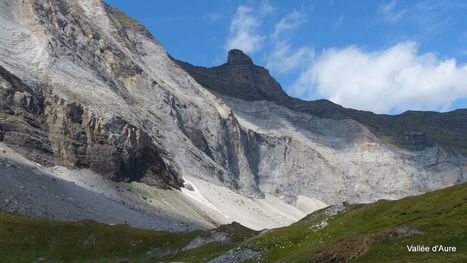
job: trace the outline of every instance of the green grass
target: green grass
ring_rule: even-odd
[[[198,236],[208,236],[210,231],[197,231],[186,233],[173,233],[134,229],[124,225],[111,226],[88,221],[74,223],[39,219],[32,219],[6,213],[0,213],[0,248],[1,262],[32,262],[39,257],[46,258],[50,262],[117,262],[124,259],[140,262],[167,262],[174,261],[193,262],[205,262],[235,247],[248,247],[261,252],[261,257],[253,262],[307,262],[316,252],[324,250],[332,251],[341,244],[349,242],[354,245],[368,237],[379,235],[385,231],[401,226],[412,226],[423,233],[417,235],[377,241],[368,245],[368,251],[353,260],[357,262],[467,262],[467,183],[438,191],[395,201],[380,201],[367,205],[358,205],[329,219],[324,209],[316,212],[290,226],[271,230],[262,234],[235,224],[220,227],[216,230],[229,234],[232,243],[213,243],[191,250],[181,251],[189,242]],[[412,244],[456,246],[458,251],[454,253],[408,253],[406,246]],[[170,253],[164,257],[149,259],[146,254],[155,248]],[[318,227],[323,220],[328,223]]]
[[[91,221],[83,221],[74,223],[51,220],[33,219],[6,213],[0,213],[0,262],[32,262],[39,258],[44,258],[49,262],[118,262],[124,259],[140,262],[151,262],[155,261],[146,257],[147,253],[155,248],[160,248],[161,251],[168,251],[172,254],[176,254],[192,240],[196,237],[209,235],[209,231],[197,231],[186,233],[174,233],[135,229],[125,225],[109,225],[101,224]],[[224,232],[229,233],[233,240],[231,244],[223,245],[222,249],[227,250],[255,234],[256,232],[237,225],[228,225],[221,228]],[[211,247],[217,248],[215,244],[185,254],[193,259],[202,258],[211,258],[215,256]]]
[[[177,253],[176,255],[172,256],[165,257],[164,260],[171,262],[206,262],[216,257],[221,255],[231,249],[239,245],[246,240],[253,237],[259,233],[257,231],[253,231],[241,225],[236,223],[231,223],[233,224],[221,226],[215,230],[226,233],[229,233],[230,239],[232,240],[232,244],[213,243],[194,249]]]
[[[320,229],[310,227],[322,221],[325,216],[322,210],[288,227],[274,230],[245,244],[262,252],[264,262],[306,262],[316,252],[324,248],[331,249],[338,243],[353,238],[377,234],[396,227],[406,225],[414,227],[424,233],[409,237],[377,242],[372,244],[368,253],[355,260],[358,262],[467,262],[467,183],[446,189],[414,197],[405,198],[397,201],[379,201],[373,204],[360,206],[347,212],[341,213],[329,220],[327,226]],[[422,244],[430,246],[438,244],[457,247],[458,251],[452,254],[442,254],[428,253],[424,254],[408,253],[405,245]]]

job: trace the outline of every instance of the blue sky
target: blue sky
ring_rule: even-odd
[[[152,32],[172,56],[196,65],[213,66],[225,63],[227,49],[240,48],[250,55],[256,64],[267,67],[290,95],[304,99],[326,98],[344,106],[383,113],[399,113],[409,109],[444,111],[467,107],[467,17],[467,1],[443,0],[408,1],[384,0],[350,1],[346,0],[298,1],[261,0],[255,1],[200,0],[194,1],[179,0],[165,1],[135,0],[107,0],[106,2],[141,22]]]

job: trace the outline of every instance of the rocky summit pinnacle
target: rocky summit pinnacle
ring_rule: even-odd
[[[194,66],[183,61],[175,60],[181,66],[204,87],[221,94],[250,101],[255,100],[260,100],[281,101],[288,98],[287,94],[283,91],[279,83],[270,75],[268,70],[260,66],[253,64],[251,58],[242,51],[238,49],[233,49],[228,52],[227,63],[216,67],[208,68]]]
[[[250,57],[243,52],[242,50],[237,49],[233,49],[228,52],[228,58],[227,63],[231,65],[252,65],[253,63]]]

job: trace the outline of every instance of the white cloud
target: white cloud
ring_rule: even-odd
[[[238,7],[230,26],[230,33],[226,45],[226,50],[235,49],[240,49],[247,53],[252,53],[260,49],[265,37],[258,33],[258,28],[260,24],[259,18],[255,16],[255,11],[253,8],[246,6],[242,5]]]
[[[314,49],[306,46],[296,49],[292,48],[285,33],[293,30],[297,28],[305,22],[306,22],[306,15],[296,10],[286,15],[275,25],[273,33],[270,36],[273,47],[271,52],[266,56],[266,67],[277,72],[277,73],[282,74],[287,73],[300,67],[306,66],[312,59],[314,55]]]
[[[286,15],[275,24],[273,33],[261,35],[258,30],[263,18],[274,11],[274,7],[267,1],[263,1],[261,5],[256,8],[243,5],[239,6],[231,23],[230,30],[230,34],[226,46],[227,50],[234,48],[240,49],[247,53],[253,53],[264,47],[264,43],[268,40],[272,51],[266,57],[266,64],[269,69],[274,70],[279,73],[286,73],[299,67],[307,64],[314,57],[314,50],[310,47],[302,47],[294,50],[290,45],[285,33],[295,29],[306,21],[306,17],[304,13],[296,10]]]
[[[278,73],[287,73],[300,67],[307,66],[314,56],[314,49],[310,47],[302,47],[298,49],[294,50],[285,42],[276,42],[273,50],[267,57],[266,67],[269,69],[274,70]]]
[[[406,14],[408,10],[405,9],[403,10],[396,11],[397,0],[392,0],[386,4],[382,5],[379,10],[379,11],[382,16],[383,20],[387,22],[392,24],[396,23]]]
[[[287,31],[295,29],[306,21],[306,16],[302,12],[295,10],[282,18],[275,26],[274,32],[273,32],[272,36],[273,38],[277,38],[283,33]]]
[[[447,110],[458,99],[467,98],[467,64],[459,65],[455,59],[442,60],[433,53],[418,54],[417,45],[413,42],[404,42],[380,51],[372,52],[367,52],[356,47],[349,47],[342,49],[335,49],[327,50],[304,71],[297,82],[293,85],[289,91],[292,95],[302,98],[326,98],[343,106],[382,113],[402,112],[409,109],[430,110]]]

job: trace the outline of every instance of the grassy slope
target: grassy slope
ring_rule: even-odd
[[[290,226],[273,230],[261,235],[237,225],[222,226],[218,231],[228,232],[234,242],[230,244],[212,244],[188,251],[173,253],[185,247],[195,236],[209,236],[209,231],[199,231],[188,233],[172,233],[133,229],[124,225],[109,226],[92,222],[69,223],[50,220],[30,219],[0,212],[0,253],[3,262],[31,262],[40,256],[56,262],[114,262],[123,258],[144,262],[147,252],[159,247],[163,251],[170,251],[173,255],[165,256],[164,261],[204,262],[236,246],[248,247],[261,251],[261,262],[306,262],[315,253],[323,249],[332,250],[339,242],[363,238],[400,226],[411,226],[423,232],[419,235],[376,242],[369,246],[369,252],[356,259],[357,262],[467,262],[467,183],[427,194],[395,201],[380,201],[373,204],[358,206],[327,220],[327,225],[322,228],[315,226],[327,218],[323,209]],[[410,244],[421,244],[430,246],[437,244],[456,246],[459,251],[454,254],[440,254],[426,253],[420,254],[408,253],[405,246]]]
[[[90,221],[85,221],[74,223],[51,220],[44,220],[32,219],[5,213],[0,213],[0,262],[32,262],[39,258],[44,258],[49,262],[118,262],[123,259],[133,260],[139,262],[154,262],[147,258],[147,253],[155,248],[160,248],[161,253],[167,251],[173,254],[183,248],[197,236],[209,236],[209,231],[196,231],[188,233],[173,233],[134,229],[124,225],[115,225],[111,226]],[[214,257],[217,251],[225,251],[257,233],[238,225],[221,226],[219,230],[228,233],[234,241],[230,244],[212,244],[200,249],[196,249],[183,253],[176,253],[178,257],[172,256],[167,258],[173,258],[182,257],[195,262],[202,262],[206,255],[210,258]]]
[[[467,262],[467,183],[419,196],[406,198],[396,201],[380,201],[370,205],[361,206],[340,214],[329,220],[327,226],[319,229],[313,226],[322,221],[324,212],[320,211],[288,227],[274,230],[248,243],[247,246],[263,251],[263,262],[306,262],[312,254],[324,248],[332,249],[335,244],[341,241],[349,240],[353,237],[361,237],[382,232],[396,227],[405,225],[412,226],[423,232],[423,234],[409,237],[383,241],[372,244],[368,253],[355,260],[361,262]],[[435,254],[431,253],[421,254],[408,253],[406,246],[411,244],[421,244],[430,246],[438,244],[458,247],[458,252],[454,254]]]

